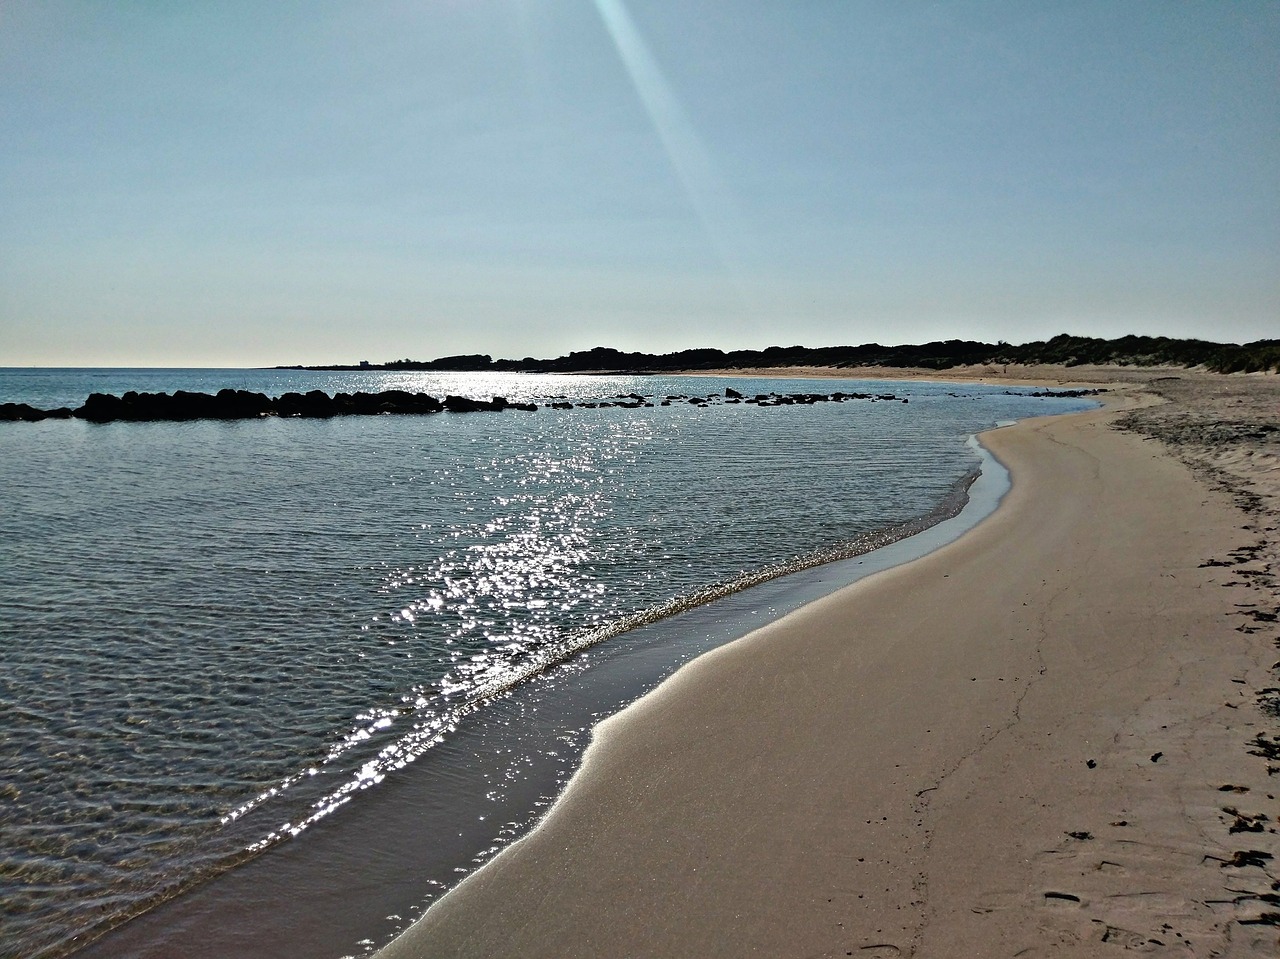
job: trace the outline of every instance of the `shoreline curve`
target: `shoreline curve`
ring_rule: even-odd
[[[1001,507],[956,542],[834,593],[687,664],[649,695],[598,725],[578,771],[541,824],[433,905],[419,922],[377,954],[382,959],[454,955],[843,955],[848,950],[907,955],[980,954],[993,946],[1092,945],[1108,931],[1242,942],[1240,917],[1185,904],[1221,896],[1228,877],[1205,857],[1231,855],[1212,842],[1202,823],[1221,778],[1244,783],[1252,773],[1241,749],[1227,749],[1236,716],[1213,702],[1235,673],[1259,668],[1257,649],[1230,648],[1223,572],[1203,563],[1241,543],[1240,516],[1225,496],[1208,492],[1173,458],[1111,428],[1116,402],[1099,411],[1028,420],[985,437],[1013,474],[1013,486]],[[1143,899],[1098,890],[1131,886],[1135,875],[1164,892]]]

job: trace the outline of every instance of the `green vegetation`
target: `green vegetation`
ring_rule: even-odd
[[[445,357],[429,361],[396,360],[381,364],[340,365],[308,368],[317,369],[562,372],[657,372],[790,367],[869,367],[946,369],[972,364],[1019,365],[1037,364],[1202,367],[1213,372],[1280,372],[1280,339],[1261,340],[1242,345],[1217,343],[1203,340],[1131,335],[1111,340],[1062,334],[1049,340],[1016,345],[963,340],[937,341],[919,345],[883,346],[879,344],[813,348],[798,346],[748,350],[691,349],[667,354],[629,353],[601,346],[554,359],[495,360],[484,354]]]

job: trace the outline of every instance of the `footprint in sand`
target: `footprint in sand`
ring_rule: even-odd
[[[1072,907],[1081,906],[1084,904],[1079,896],[1071,893],[1056,891],[1047,891],[1042,894],[1046,905],[1051,905]]]
[[[1103,923],[1104,929],[1100,942],[1121,946],[1125,951],[1150,952],[1165,945],[1164,941]]]

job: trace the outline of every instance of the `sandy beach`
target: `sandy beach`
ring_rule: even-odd
[[[1018,370],[1009,381],[1113,384],[1103,411],[1028,421],[982,438],[1011,472],[1014,485],[997,512],[964,537],[916,562],[873,576],[687,665],[649,696],[598,726],[582,767],[541,825],[443,898],[379,957],[503,956],[1103,956],[1128,950],[1183,956],[1275,956],[1280,950],[1278,766],[1277,504],[1280,494],[1280,378],[1199,376],[1188,371]],[[941,378],[1000,377],[999,371],[950,371]]]

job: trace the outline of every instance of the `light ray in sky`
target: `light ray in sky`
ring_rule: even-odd
[[[693,208],[722,264],[739,288],[742,269],[728,239],[737,218],[735,204],[695,128],[627,10],[623,0],[595,0],[595,5],[613,41],[626,70]]]
[[[653,0],[446,0],[340,4],[99,4],[0,2],[0,365],[241,366],[329,363],[356,355],[558,355],[596,344],[658,353],[690,347],[919,342],[957,337],[1022,342],[1066,334],[1114,337],[1133,333],[1246,342],[1275,336],[1280,289],[1279,2],[1190,0],[1178,5],[1119,3],[764,2]]]

